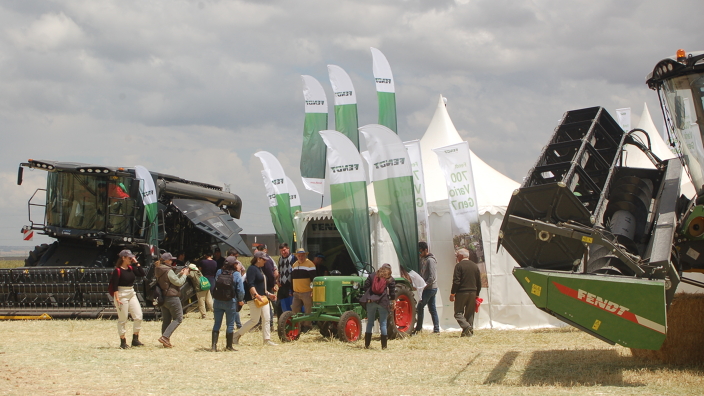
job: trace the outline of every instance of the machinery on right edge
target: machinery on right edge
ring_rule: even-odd
[[[652,153],[646,133],[625,132],[602,107],[567,111],[540,157],[518,190],[514,191],[501,227],[499,242],[521,266],[513,274],[537,307],[561,320],[609,343],[634,348],[659,350],[665,339],[667,330],[667,310],[681,281],[704,288],[704,283],[687,277],[687,272],[704,272],[704,75],[704,52],[688,54],[678,49],[677,56],[660,61],[647,78],[647,85],[658,93],[671,144],[677,150],[678,158],[663,161]],[[636,168],[624,166],[623,153],[628,144],[642,151],[655,168]],[[690,199],[680,194],[681,177],[690,177],[696,190],[695,198]]]

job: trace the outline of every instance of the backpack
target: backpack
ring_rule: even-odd
[[[201,275],[199,280],[200,284],[200,290],[202,291],[206,291],[210,290],[211,286],[210,282],[209,281],[206,277]]]
[[[212,291],[212,297],[217,300],[224,301],[231,301],[234,297],[233,279],[233,275],[232,271],[222,271],[220,275],[216,279],[215,285]]]
[[[114,293],[118,290],[113,289],[112,284],[109,284],[108,291],[111,296],[115,294]],[[116,267],[117,272],[118,282],[121,275],[121,267],[117,266],[119,267]],[[132,265],[129,265],[130,272],[131,271],[133,271]]]
[[[379,277],[375,275],[373,280],[372,281],[371,289],[372,293],[379,295],[381,295],[386,291],[387,285],[386,279]]]
[[[158,282],[159,278],[155,278],[149,285],[149,291],[147,292],[147,296],[148,300],[152,301],[152,303],[155,307],[159,307],[163,305],[165,301],[165,294],[162,289]],[[164,273],[168,275],[168,272]]]

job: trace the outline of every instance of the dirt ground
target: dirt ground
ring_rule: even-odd
[[[157,342],[161,322],[145,322],[141,334],[145,347],[120,350],[115,320],[2,321],[0,328],[0,394],[113,395],[139,394],[143,395],[220,394],[249,395],[259,394],[380,395],[443,395],[466,394],[519,395],[594,395],[615,394],[660,395],[698,395],[704,388],[704,366],[670,366],[634,358],[628,349],[606,344],[582,332],[570,329],[521,331],[478,330],[473,338],[460,338],[456,331],[436,335],[425,333],[407,339],[390,341],[388,350],[381,350],[377,335],[370,350],[364,350],[362,342],[346,343],[321,337],[317,330],[304,334],[299,341],[285,344],[272,337],[280,345],[273,347],[263,347],[261,333],[248,333],[242,339],[237,352],[208,352],[213,316],[201,320],[190,313],[172,337],[173,349],[165,349]],[[224,348],[224,335],[219,346]]]

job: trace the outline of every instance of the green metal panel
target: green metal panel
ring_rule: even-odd
[[[591,275],[555,272],[516,268],[513,274],[538,308],[597,337],[626,347],[659,350],[666,337],[666,315],[665,284],[663,280],[656,281],[601,275]],[[537,287],[540,291],[539,296],[535,292]]]

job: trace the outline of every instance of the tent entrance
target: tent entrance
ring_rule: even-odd
[[[317,253],[321,253],[326,256],[325,265],[329,271],[336,270],[340,271],[342,275],[349,275],[357,273],[353,262],[349,255],[345,246],[343,240],[332,219],[324,219],[320,220],[313,220],[308,223],[305,234],[306,238],[306,245],[311,258]]]

